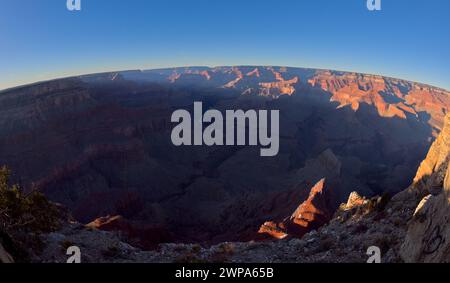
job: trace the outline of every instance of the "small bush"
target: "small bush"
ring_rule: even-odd
[[[42,193],[34,191],[28,194],[23,193],[19,185],[10,185],[9,180],[11,172],[7,167],[3,166],[0,170],[0,228],[6,232],[23,231],[27,231],[36,233],[49,232],[57,230],[60,224],[59,217],[59,211],[55,204],[50,203]]]

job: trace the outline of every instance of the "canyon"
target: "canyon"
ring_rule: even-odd
[[[135,70],[78,76],[9,89],[0,92],[0,164],[8,165],[14,173],[12,179],[27,191],[40,190],[51,200],[66,206],[76,220],[98,229],[121,232],[131,244],[144,249],[153,249],[162,243],[198,243],[213,245],[228,241],[246,241],[301,237],[329,221],[340,204],[346,202],[352,192],[368,197],[387,194],[393,196],[410,186],[419,167],[424,176],[432,173],[436,165],[420,165],[433,143],[442,131],[450,105],[450,94],[447,90],[423,84],[375,75],[326,70],[269,66],[235,66],[231,67],[194,67],[148,70]],[[205,110],[214,109],[223,112],[229,109],[280,111],[279,154],[265,159],[260,156],[257,148],[244,146],[230,147],[211,146],[175,147],[171,141],[171,114],[178,109],[193,109],[194,101],[202,101]],[[439,163],[443,162],[441,157],[432,157]]]

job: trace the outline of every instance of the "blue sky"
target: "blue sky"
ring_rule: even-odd
[[[366,0],[162,0],[81,0],[82,12],[69,12],[66,8],[66,0],[0,0],[0,89],[31,82],[78,74],[115,70],[195,65],[209,66],[224,65],[280,65],[334,69],[379,74],[422,82],[450,89],[450,0],[382,0],[382,12],[369,12],[366,8]]]

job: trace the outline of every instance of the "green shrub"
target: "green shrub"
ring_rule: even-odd
[[[38,233],[46,232],[50,232],[58,229],[60,224],[59,217],[59,211],[55,204],[50,203],[42,193],[35,191],[25,194],[21,189],[19,185],[10,185],[9,182],[11,171],[5,166],[0,167],[0,229],[1,229],[7,232],[22,231]]]

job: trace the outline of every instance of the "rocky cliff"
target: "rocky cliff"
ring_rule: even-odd
[[[408,262],[450,262],[450,168],[449,164],[450,156],[450,114],[446,118],[446,124],[442,132],[431,148],[427,157],[420,167],[413,185],[406,193],[406,195],[412,193],[417,197],[424,196],[415,210],[413,217],[409,225],[405,241],[402,247],[401,254],[403,259]]]
[[[442,188],[450,156],[450,114],[445,119],[445,125],[443,130],[431,147],[425,159],[421,164],[415,177],[413,186],[411,189],[415,191],[422,191],[426,190],[431,191],[435,186],[440,190]]]

